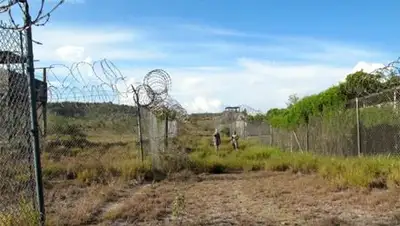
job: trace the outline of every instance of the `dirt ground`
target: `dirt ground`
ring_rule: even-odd
[[[400,225],[400,191],[388,190],[359,190],[359,189],[339,191],[322,179],[314,175],[302,175],[283,172],[258,172],[252,173],[217,175],[203,175],[195,176],[188,173],[179,175],[174,178],[159,183],[140,185],[128,185],[93,186],[89,188],[72,184],[51,189],[47,194],[48,225],[110,225],[118,226],[127,225],[255,225],[364,225]]]

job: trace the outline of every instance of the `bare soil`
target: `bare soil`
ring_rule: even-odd
[[[341,225],[358,225],[362,226],[379,225],[400,225],[400,192],[395,190],[365,190],[357,189],[339,190],[316,175],[307,175],[293,174],[286,172],[257,172],[247,173],[212,175],[192,175],[185,173],[160,183],[140,185],[115,185],[86,187],[73,184],[56,186],[46,193],[47,201],[48,225],[113,225],[117,226],[128,225],[270,225],[324,225],[328,226]]]

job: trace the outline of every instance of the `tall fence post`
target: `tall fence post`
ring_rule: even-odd
[[[270,146],[273,146],[274,144],[274,131],[272,126],[270,125],[269,124],[270,132]]]
[[[355,100],[356,106],[356,121],[357,125],[356,123],[357,128],[356,126],[357,134],[357,152],[358,156],[361,156],[361,145],[360,128],[360,124],[359,107],[359,100],[357,96]]]
[[[137,121],[138,129],[139,145],[140,151],[141,161],[144,162],[144,154],[143,139],[142,122],[142,108],[139,103],[138,105],[137,103]],[[137,99],[139,98],[137,93],[134,94],[137,95]]]
[[[37,109],[37,96],[35,83],[33,51],[32,32],[31,26],[32,24],[31,18],[29,12],[29,6],[27,2],[24,2],[24,6],[25,10],[24,14],[25,24],[27,28],[25,33],[26,37],[26,45],[27,51],[26,58],[29,88],[30,106],[31,128],[31,133],[34,156],[35,177],[36,181],[36,189],[37,199],[39,207],[40,217],[40,224],[44,226],[45,220],[45,216],[44,197],[43,192],[42,173],[41,169],[40,148],[40,143],[38,126]]]
[[[42,109],[43,121],[43,134],[44,140],[47,136],[47,101],[46,101],[42,103],[42,108],[43,110]],[[43,80],[44,84],[47,84],[47,68],[43,68]]]
[[[168,112],[165,116],[165,126],[164,130],[165,128],[164,141],[164,152],[166,152],[168,148],[168,143],[169,133],[168,135],[169,129],[169,119]]]
[[[290,133],[290,152],[293,152],[293,135],[294,134]]]

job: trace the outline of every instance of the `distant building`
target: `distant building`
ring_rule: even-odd
[[[229,129],[229,133],[232,134],[235,130],[239,136],[243,137],[247,136],[246,135],[247,117],[245,113],[243,112],[239,106],[235,106],[231,107],[226,107],[222,114],[220,122],[221,122],[220,128],[221,127],[228,127]]]

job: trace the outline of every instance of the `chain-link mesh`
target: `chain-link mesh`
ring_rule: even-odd
[[[348,75],[345,83],[341,84],[340,89],[347,97],[352,99],[346,103],[345,108],[341,110],[331,111],[319,117],[311,118],[307,124],[296,128],[291,131],[287,131],[278,136],[274,134],[274,140],[271,144],[276,145],[284,143],[284,149],[299,150],[308,150],[326,154],[353,155],[368,155],[391,154],[398,155],[400,150],[400,144],[399,140],[400,132],[400,116],[398,110],[400,76],[400,58],[370,73],[361,71]],[[293,140],[297,141],[293,146]]]
[[[397,102],[399,99],[398,89],[391,89],[382,92],[360,98],[358,98],[358,105],[354,109],[359,111],[360,151],[361,154],[400,154],[400,116],[398,113],[398,109]]]
[[[28,76],[25,69],[25,57],[26,52],[25,43],[22,32],[12,30],[0,29],[0,166],[1,164],[0,173],[0,225],[18,225],[37,224],[39,219],[39,214],[36,208],[35,186],[33,160],[33,151],[30,136],[30,106],[28,82]]]
[[[291,130],[285,129],[271,128],[271,134],[270,145],[277,147],[283,150],[292,151],[308,151],[325,155],[339,155],[346,156],[357,155],[357,122],[356,113],[353,108],[342,111],[332,112],[319,117],[311,117],[308,123],[297,127]]]
[[[262,121],[247,121],[244,128],[245,132],[246,138],[250,138],[248,139],[254,138],[262,144],[270,144],[271,140],[271,129],[269,125],[266,122]]]
[[[346,105],[345,110],[335,111],[330,112],[318,117],[310,117],[308,124],[298,126],[291,130],[287,130],[272,128],[270,145],[278,147],[284,150],[299,151],[310,151],[322,154],[347,156],[379,154],[399,154],[400,150],[400,116],[398,110],[399,90],[397,88],[351,100]]]

